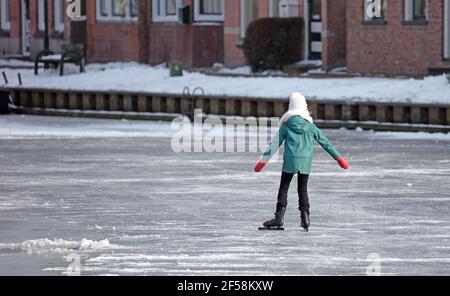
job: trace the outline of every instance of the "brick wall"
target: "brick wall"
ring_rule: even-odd
[[[242,49],[236,47],[236,43],[241,39],[240,34],[240,0],[225,0],[225,11],[224,34],[224,61],[226,66],[232,67],[239,66],[245,64],[245,58]]]
[[[322,32],[322,56],[323,68],[327,71],[337,67],[345,66],[346,62],[346,0],[322,0],[322,25],[323,27]]]
[[[0,55],[6,55],[17,54],[21,53],[21,8],[20,1],[10,1],[10,22],[11,24],[9,32],[0,31]]]
[[[137,22],[123,22],[97,21],[96,16],[96,5],[95,1],[87,1],[87,33],[87,53],[90,62],[127,61],[138,61],[139,55],[139,42],[138,26]]]
[[[192,26],[181,26],[175,23],[167,22],[169,23],[152,23],[149,28],[150,32],[149,35],[151,41],[149,45],[149,60],[150,64],[156,64],[164,62],[180,62],[186,65],[192,65]]]
[[[427,68],[437,66],[442,63],[443,51],[443,0],[428,0],[428,25],[403,25],[402,22],[404,18],[403,1],[387,1],[387,25],[363,25],[363,0],[347,0],[347,65],[351,73],[400,75],[398,74],[415,75],[422,75],[427,73]]]
[[[179,62],[189,67],[210,66],[216,62],[223,62],[223,28],[222,23],[202,25],[201,23],[184,25],[177,22],[152,22],[152,6],[149,2],[148,9],[148,63],[157,64],[164,62]],[[139,61],[139,22],[105,22],[96,20],[95,1],[90,1],[88,5],[88,56],[90,61],[104,62],[111,61]],[[192,5],[192,0],[187,0],[183,3]],[[191,5],[191,15],[193,15],[193,9]]]

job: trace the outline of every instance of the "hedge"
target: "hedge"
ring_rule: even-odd
[[[271,69],[276,70],[281,70],[284,66],[295,62],[302,59],[303,39],[303,18],[261,18],[256,20],[249,24],[246,33],[246,37],[243,44],[243,50],[248,63],[254,72],[262,71]]]

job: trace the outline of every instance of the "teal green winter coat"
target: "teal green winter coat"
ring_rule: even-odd
[[[301,174],[310,175],[314,149],[313,140],[317,141],[334,159],[339,158],[340,154],[322,132],[321,130],[312,123],[297,115],[298,116],[293,116],[285,123],[281,127],[271,144],[266,150],[263,155],[263,160],[268,162],[273,154],[277,151],[284,141],[285,142],[283,162],[283,172],[297,174],[299,171]]]

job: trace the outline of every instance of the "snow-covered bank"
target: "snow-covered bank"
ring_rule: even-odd
[[[306,78],[266,77],[219,77],[196,73],[186,73],[181,77],[170,77],[168,68],[160,66],[154,67],[132,63],[111,63],[109,64],[94,64],[87,66],[87,72],[82,74],[75,74],[59,77],[57,70],[47,71],[36,77],[30,69],[4,69],[10,81],[9,86],[18,86],[17,72],[22,74],[23,87],[76,90],[122,91],[160,93],[182,94],[184,87],[188,87],[192,90],[197,87],[202,87],[207,95],[230,96],[242,96],[272,98],[287,98],[292,91],[300,91],[310,99],[361,101],[430,103],[450,104],[450,84],[444,75],[418,79],[376,78],[361,77],[355,78],[326,78],[322,79]]]

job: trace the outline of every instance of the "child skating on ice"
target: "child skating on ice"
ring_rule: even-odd
[[[308,231],[310,226],[310,207],[307,186],[313,158],[314,140],[318,142],[322,147],[326,151],[332,156],[343,169],[348,169],[349,165],[322,132],[313,122],[313,120],[308,110],[306,99],[299,93],[295,92],[290,96],[289,109],[281,118],[279,131],[255,167],[255,172],[261,172],[271,157],[279,148],[285,142],[284,148],[283,165],[280,185],[278,193],[278,198],[275,215],[274,219],[267,221],[263,223],[264,229],[283,229],[285,210],[286,212],[288,190],[293,177],[296,173],[298,176],[298,185],[299,207],[301,222],[301,227]]]

